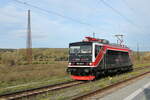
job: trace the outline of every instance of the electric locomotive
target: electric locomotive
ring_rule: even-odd
[[[94,80],[94,79],[103,75],[111,74],[112,73],[116,73],[120,72],[129,71],[133,69],[132,66],[133,65],[131,59],[131,50],[127,47],[125,45],[113,44],[109,43],[109,41],[104,39],[100,39],[89,37],[85,37],[84,41],[71,43],[69,45],[69,62],[67,70],[68,73],[71,74],[71,78],[75,80]]]

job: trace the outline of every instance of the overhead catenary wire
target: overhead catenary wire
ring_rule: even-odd
[[[79,20],[73,18],[68,16],[66,16],[57,12],[53,12],[55,11],[45,9],[32,4],[29,4],[29,3],[18,0],[12,0],[14,1],[21,4],[31,7],[37,9],[41,11],[43,11],[47,13],[53,14],[53,15],[61,17],[65,19],[70,20],[77,23],[85,25],[92,27],[94,26],[90,24]]]
[[[93,29],[93,25],[79,20],[73,18],[59,13],[57,12],[51,11],[53,10],[48,10],[46,9],[32,4],[18,0],[12,0],[14,1],[21,4],[34,8],[47,13],[52,14],[56,16],[58,16],[68,20],[70,20],[77,23],[89,26],[92,30]],[[113,10],[115,12],[118,14],[127,21],[131,24],[134,25],[134,26],[139,28],[137,24],[136,24],[131,20],[127,17],[121,13],[116,9],[114,8],[113,7],[103,0],[101,0],[102,3]]]
[[[138,15],[133,8],[129,6],[128,2],[125,0],[121,0],[128,8],[130,11],[136,15]]]
[[[102,3],[109,8],[113,10],[111,11],[113,11],[123,18],[124,19],[129,23],[133,25],[134,26],[139,29],[140,27],[136,24],[130,19],[121,13],[119,12],[121,11],[119,11],[106,2],[103,0],[97,0]]]
[[[129,10],[135,13],[133,9],[133,8],[130,7],[126,0],[121,0],[128,8]]]

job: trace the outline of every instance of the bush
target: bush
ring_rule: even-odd
[[[5,52],[7,53],[3,53],[1,56],[1,60],[2,64],[10,66],[16,65],[17,61],[16,57],[13,53],[9,52]]]

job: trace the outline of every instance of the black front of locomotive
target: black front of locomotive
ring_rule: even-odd
[[[70,43],[69,46],[69,64],[67,70],[67,72],[71,74],[72,75],[85,76],[90,74],[91,73],[91,69],[90,65],[92,61],[92,42],[76,42],[74,43]]]

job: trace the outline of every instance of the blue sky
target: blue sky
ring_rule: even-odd
[[[0,3],[0,38],[1,36],[0,43],[0,48],[26,48],[26,40],[27,18],[27,10],[30,9],[31,11],[32,42],[33,42],[32,46],[35,48],[43,47],[44,48],[64,48],[68,47],[68,43],[82,40],[86,36],[92,36],[93,31],[96,33],[96,37],[108,39],[111,42],[116,42],[115,34],[125,34],[125,44],[134,50],[135,50],[138,42],[140,46],[140,50],[144,50],[146,51],[150,50],[150,40],[149,42],[150,37],[150,33],[149,29],[150,25],[150,5],[149,7],[150,1],[148,0],[103,0],[116,9],[122,14],[132,21],[134,24],[130,23],[105,5],[99,0],[19,0],[21,1],[29,3],[47,10],[53,11],[72,18],[82,22],[87,23],[88,24],[82,24],[57,16],[53,14],[47,13],[31,7],[18,3],[13,0],[1,0]]]

